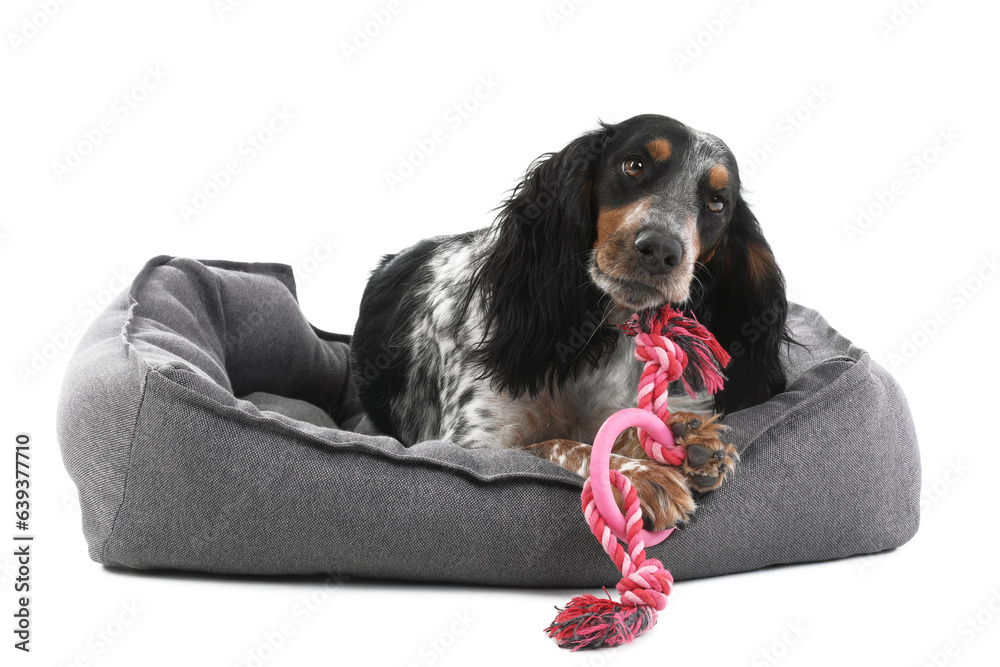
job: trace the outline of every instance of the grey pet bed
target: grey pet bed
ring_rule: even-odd
[[[58,407],[58,434],[64,462],[79,491],[84,531],[93,560],[113,566],[250,574],[335,574],[382,578],[528,586],[593,586],[614,584],[620,576],[587,529],[579,507],[581,477],[519,451],[467,450],[439,441],[408,447],[372,432],[350,379],[348,338],[312,328],[298,307],[291,268],[280,264],[247,264],[160,257],[151,260],[85,334],[69,365]],[[776,564],[815,561],[886,550],[903,544],[917,531],[920,471],[916,439],[905,398],[890,375],[808,308],[792,306],[790,319],[794,334],[808,348],[788,351],[789,390],[761,405],[725,418],[743,459],[738,471],[719,490],[702,496],[694,521],[649,552],[682,579],[745,571]]]

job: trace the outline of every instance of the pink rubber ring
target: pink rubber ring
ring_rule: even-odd
[[[598,511],[613,534],[621,540],[627,542],[625,518],[616,504],[612,491],[609,470],[610,455],[615,441],[621,432],[628,428],[636,426],[647,432],[654,440],[668,447],[674,446],[674,437],[669,427],[653,413],[639,408],[627,408],[614,413],[606,420],[597,433],[592,449],[590,469],[591,479],[591,486]],[[673,532],[674,527],[666,530],[650,532],[643,529],[641,535],[645,546],[652,546],[663,541]]]

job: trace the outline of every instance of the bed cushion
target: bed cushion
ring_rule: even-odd
[[[312,328],[299,308],[290,266],[207,261],[162,256],[150,260],[131,284],[88,329],[69,364],[58,406],[58,435],[64,462],[79,491],[84,531],[92,560],[111,566],[270,575],[325,573],[395,579],[528,586],[593,586],[615,584],[620,576],[587,529],[578,505],[583,478],[524,452],[485,449],[469,450],[435,440],[408,447],[375,432],[363,413],[350,373],[349,338]],[[822,560],[891,549],[908,541],[918,528],[920,464],[911,416],[898,384],[866,353],[841,336],[815,311],[792,304],[789,323],[799,343],[787,352],[788,390],[764,404],[725,417],[742,460],[737,472],[719,489],[701,497],[694,521],[651,550],[680,580],[745,571],[772,565]]]

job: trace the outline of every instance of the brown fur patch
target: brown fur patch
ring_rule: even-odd
[[[570,440],[560,439],[554,439],[531,445],[524,449],[543,459],[550,461],[572,472],[585,476],[589,475],[589,464],[592,446]]]
[[[627,470],[623,473],[632,483],[639,497],[645,526],[654,530],[662,530],[688,521],[696,506],[686,478],[677,468],[651,462],[632,470]],[[614,459],[621,458],[613,455],[611,468],[615,469]],[[615,493],[620,508],[622,503],[619,494]]]
[[[654,529],[661,530],[686,521],[696,507],[687,479],[682,471],[676,468],[612,453],[609,460],[609,469],[621,471],[633,484],[639,497],[645,522]],[[589,476],[589,468],[592,446],[570,440],[554,439],[528,446],[523,449],[584,477]],[[625,442],[636,436],[633,428],[622,433]],[[621,507],[621,496],[615,491],[616,500]]]
[[[688,457],[680,468],[694,489],[703,492],[717,488],[734,469],[738,455],[736,449],[721,438],[727,428],[719,422],[720,415],[716,414],[709,416],[683,412],[674,412],[668,420],[668,424],[675,434],[677,442],[687,450],[691,447],[698,446],[709,452],[707,460],[699,461],[696,466]]]
[[[647,150],[654,159],[658,162],[662,162],[668,159],[672,153],[672,145],[667,139],[661,138],[650,141],[646,146]]]
[[[721,164],[716,164],[708,171],[709,183],[710,187],[717,190],[721,190],[728,186],[730,177],[729,173],[725,166]]]
[[[533,398],[525,396],[512,400],[508,395],[492,393],[481,397],[485,408],[493,417],[488,420],[494,430],[490,436],[494,446],[501,448],[520,448],[552,439],[586,437],[578,434],[595,433],[603,421],[598,415],[582,414],[577,403],[566,399],[559,391],[554,395],[544,392]]]
[[[644,199],[613,209],[600,209],[597,220],[597,237],[594,248],[602,248],[612,236],[621,229],[640,219],[650,205],[650,199]]]
[[[636,428],[632,427],[621,432],[617,438],[612,448],[612,453],[636,459],[647,459],[648,457],[640,444]]]

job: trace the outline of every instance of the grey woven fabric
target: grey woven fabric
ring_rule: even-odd
[[[79,490],[85,534],[93,560],[115,566],[255,574],[336,574],[397,579],[515,585],[592,586],[616,583],[616,570],[587,529],[578,506],[582,478],[521,451],[465,450],[443,442],[425,442],[407,449],[391,438],[373,435],[350,380],[347,338],[314,330],[299,311],[290,267],[274,264],[244,264],[158,257],[146,264],[130,288],[95,321],[82,340],[67,370],[58,410],[58,434],[64,462]],[[765,404],[727,416],[742,464],[720,489],[701,498],[694,522],[651,550],[680,579],[746,571],[770,565],[829,559],[893,548],[906,542],[918,527],[920,468],[915,434],[906,401],[894,380],[865,353],[838,334],[814,311],[794,305],[790,324],[804,346],[788,350],[789,390]]]

